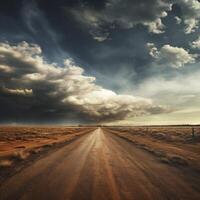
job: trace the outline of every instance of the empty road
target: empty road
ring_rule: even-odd
[[[2,184],[0,188],[0,200],[59,200],[102,200],[159,200],[166,199],[177,200],[175,199],[187,200],[200,199],[200,195],[199,186],[200,182],[198,177],[186,171],[183,171],[172,166],[159,162],[154,156],[149,153],[137,148],[131,143],[103,130],[100,127],[93,132],[81,137],[69,144],[44,157],[37,160],[31,165],[25,168]]]

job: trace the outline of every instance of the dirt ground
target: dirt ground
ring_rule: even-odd
[[[52,128],[46,129],[33,127],[28,130],[23,128],[15,129],[14,128],[1,130],[1,138],[4,138],[1,154],[4,158],[6,157],[14,163],[6,165],[0,168],[0,175],[4,173],[7,168],[14,170],[21,162],[23,167],[11,174],[0,182],[0,200],[47,200],[100,200],[186,200],[200,200],[200,172],[199,167],[200,153],[200,147],[198,127],[196,127],[194,137],[192,134],[191,127],[117,127],[63,128]],[[17,154],[17,159],[10,156],[21,148],[23,142],[23,148],[31,152],[35,149],[40,149],[38,152],[30,154],[26,157],[26,150],[23,155]]]
[[[23,161],[28,160],[32,155],[39,154],[47,149],[63,144],[72,140],[79,136],[89,132],[95,128],[73,127],[20,127],[4,126],[0,128],[0,180],[5,174],[9,174],[8,171],[13,171],[13,167],[14,168]]]
[[[143,150],[147,151],[155,156],[163,162],[170,164],[182,166],[186,166],[192,168],[193,170],[200,171],[200,126],[163,126],[159,127],[155,126],[156,127],[113,127],[104,129],[123,138],[131,142],[139,148],[143,149]]]

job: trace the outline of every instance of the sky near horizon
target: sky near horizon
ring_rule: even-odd
[[[200,12],[200,0],[194,0],[94,0],[59,0],[55,1],[41,0],[2,0],[0,6],[0,123],[53,123],[78,124],[83,123],[133,124],[196,124],[200,122]]]

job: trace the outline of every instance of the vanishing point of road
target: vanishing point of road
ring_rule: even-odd
[[[113,134],[99,128],[94,131],[81,137],[61,148],[37,160],[27,167],[10,178],[0,186],[0,200],[91,200],[160,200],[165,199],[176,200],[195,200],[200,199],[199,183],[198,177],[188,175],[187,172],[161,162],[149,153],[137,148],[131,143]]]

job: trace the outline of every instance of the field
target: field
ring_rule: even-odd
[[[190,127],[192,126],[168,126],[164,127],[164,126],[159,127],[158,125],[154,127],[118,127],[108,128],[109,131],[127,140],[135,145],[139,148],[144,150],[152,154],[158,158],[162,162],[169,164],[177,165],[182,166],[187,166],[192,168],[200,172],[200,127],[196,126]]]
[[[93,130],[95,128],[91,128],[65,127],[15,127],[10,126],[10,127],[5,126],[0,128],[0,181],[9,175],[13,173],[13,171],[18,170],[17,168],[23,164],[24,166],[25,161],[29,160],[34,157],[36,157],[42,153],[52,148],[59,147],[59,146],[71,141],[80,136]]]
[[[63,200],[61,199],[80,200],[136,200],[140,199],[145,200],[163,199],[190,200],[200,200],[200,126],[177,126],[109,127],[107,126],[89,127],[8,127],[2,126],[0,129],[0,200],[23,199],[43,199],[52,199]]]

